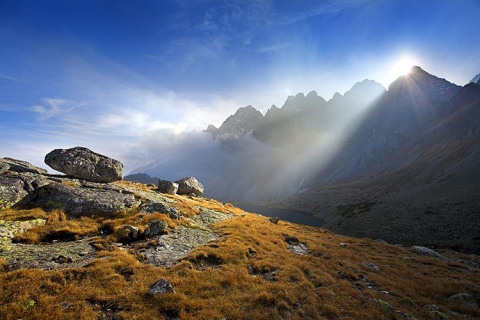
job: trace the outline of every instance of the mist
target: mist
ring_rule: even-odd
[[[310,188],[312,181],[328,164],[368,112],[369,108],[386,90],[380,85],[372,81],[367,80],[355,84],[345,95],[337,94],[328,102],[314,92],[288,97],[281,108],[272,107],[264,116],[252,107],[242,108],[225,120],[217,132],[195,131],[177,133],[169,127],[150,131],[142,137],[140,144],[132,149],[124,156],[132,162],[135,157],[147,164],[134,169],[131,173],[145,173],[153,177],[169,180],[177,180],[184,177],[193,176],[200,180],[205,187],[205,195],[224,201],[246,201],[269,200],[301,193]]]

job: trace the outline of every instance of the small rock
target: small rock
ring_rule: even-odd
[[[158,185],[158,191],[162,193],[171,194],[173,195],[176,194],[180,184],[166,180],[159,180]]]
[[[347,247],[347,244],[345,243],[340,243],[339,246],[343,248]]]
[[[446,258],[441,255],[437,252],[431,249],[421,246],[412,246],[410,249],[410,251],[414,253],[419,255],[432,257],[444,260],[448,260]]]
[[[272,223],[277,224],[279,224],[277,223],[281,220],[277,217],[270,217],[268,220]]]
[[[169,281],[163,278],[159,280],[148,290],[149,293],[154,295],[155,294],[175,293],[175,291],[173,287]]]
[[[171,207],[167,210],[170,218],[176,220],[180,220],[182,218],[182,214],[178,211],[178,209],[174,207]]]
[[[365,262],[362,264],[375,272],[377,272],[377,273],[381,271],[381,269],[376,265],[372,263],[368,262]]]
[[[152,237],[161,234],[165,233],[166,228],[168,227],[168,223],[164,221],[157,219],[148,222],[148,227],[144,232],[144,236],[147,237]]]
[[[117,238],[117,240],[123,243],[128,243],[133,241],[137,239],[138,237],[138,228],[134,226],[128,225],[126,225],[122,227],[115,231],[115,234]]]
[[[63,264],[66,263],[71,263],[73,262],[72,258],[61,255],[58,256],[58,257],[51,259],[57,263]]]
[[[289,245],[289,250],[294,253],[298,255],[308,255],[308,249],[305,244],[301,243],[299,243],[295,245]]]

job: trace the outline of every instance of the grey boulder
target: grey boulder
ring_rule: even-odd
[[[171,194],[176,194],[180,184],[166,180],[159,180],[158,185],[158,191],[162,193]]]
[[[177,194],[182,195],[189,195],[193,193],[197,196],[201,196],[203,194],[204,188],[204,187],[196,178],[192,177],[188,177],[177,181],[175,181],[179,186],[177,192]]]
[[[56,149],[47,154],[45,158],[45,163],[55,170],[79,179],[82,179],[93,182],[114,182],[122,179],[122,174],[123,164],[119,161],[94,152],[86,148],[80,147],[74,147],[76,148],[64,149]]]

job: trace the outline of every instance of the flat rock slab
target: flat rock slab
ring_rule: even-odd
[[[79,147],[68,149],[56,149],[47,154],[45,158],[45,163],[54,169],[58,171],[79,179],[83,179],[94,182],[114,182],[122,179],[123,164],[119,161],[94,152],[86,148]]]
[[[37,268],[49,270],[70,267],[80,267],[85,265],[94,259],[95,251],[87,239],[69,242],[59,242],[52,244],[27,244],[11,243],[11,241],[0,241],[0,259],[4,260],[8,270],[14,270],[22,268]]]
[[[204,245],[211,241],[217,240],[219,237],[209,226],[210,224],[233,218],[234,214],[227,214],[218,212],[211,210],[206,210],[201,214],[197,215],[189,226],[180,226],[171,233],[157,237],[158,245],[155,247],[147,249],[144,253],[145,262],[157,266],[168,267],[174,264],[179,260],[185,257],[194,249],[199,246]]]
[[[106,216],[112,215],[123,210],[127,211],[139,207],[141,203],[133,194],[126,194],[115,191],[98,189],[81,188],[65,185],[58,183],[52,183],[42,187],[37,190],[36,199],[30,204],[36,207],[40,207],[46,210],[59,209],[63,209],[66,214],[70,217],[79,217],[85,215],[100,214]]]
[[[47,170],[37,167],[26,161],[18,160],[10,158],[0,158],[0,174],[8,172],[14,172],[23,173],[27,172],[37,174],[43,174],[47,173]]]

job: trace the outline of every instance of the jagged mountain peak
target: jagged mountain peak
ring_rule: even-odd
[[[420,99],[428,98],[433,102],[445,102],[457,92],[460,86],[438,77],[427,72],[417,65],[411,68],[411,72],[398,78],[388,86],[388,92],[401,95],[403,94]]]
[[[217,127],[212,124],[209,124],[206,130],[203,131],[206,132],[207,132],[213,135],[215,134],[218,129]]]
[[[222,140],[231,140],[236,139],[257,128],[263,119],[262,113],[250,105],[248,106],[239,108],[234,114],[227,118],[218,129],[214,131],[213,135],[215,139]]]
[[[326,101],[323,97],[319,96],[316,91],[311,91],[306,95],[301,92],[296,94],[295,96],[291,95],[287,98],[284,104],[281,109],[290,113],[294,113],[299,112],[303,109],[321,106],[321,105],[326,103]]]
[[[343,95],[337,92],[334,95],[327,103],[331,106],[340,107],[344,105],[347,105],[357,110],[361,110],[379,97],[386,92],[386,89],[380,84],[372,80],[365,79],[365,80],[355,83],[350,90],[349,90]]]
[[[332,103],[336,104],[334,103],[339,100],[344,96],[338,92],[335,92],[335,93],[332,98],[327,102]]]
[[[350,95],[363,93],[366,91],[365,90],[378,92],[383,94],[386,90],[381,84],[373,80],[365,79],[362,81],[358,82],[353,85],[351,89],[344,94],[345,98],[346,97]]]

